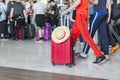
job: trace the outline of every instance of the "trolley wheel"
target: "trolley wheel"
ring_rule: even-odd
[[[52,62],[52,65],[55,66],[55,64],[56,63]]]
[[[72,64],[66,64],[70,69],[72,66]]]
[[[76,65],[74,62],[73,65]]]

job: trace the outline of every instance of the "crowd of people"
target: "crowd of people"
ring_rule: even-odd
[[[24,26],[27,24],[32,24],[36,27],[34,28],[39,28],[40,35],[40,39],[38,40],[43,40],[43,38],[45,22],[49,22],[51,25],[51,31],[55,29],[59,24],[59,19],[60,13],[63,15],[67,14],[69,18],[70,24],[70,28],[71,32],[74,36],[75,43],[78,39],[78,38],[82,36],[83,40],[85,41],[85,45],[82,52],[81,53],[77,53],[76,56],[77,56],[84,59],[88,57],[88,52],[90,47],[92,48],[96,56],[96,59],[94,63],[100,63],[104,61],[106,61],[110,59],[109,54],[112,53],[114,53],[119,47],[116,43],[116,42],[111,40],[111,37],[109,38],[107,23],[108,25],[111,21],[111,5],[114,4],[120,5],[120,4],[119,0],[77,0],[73,1],[74,0],[69,1],[71,2],[64,4],[68,6],[62,9],[60,5],[59,7],[56,2],[53,0],[49,0],[47,5],[45,4],[40,0],[10,0],[7,4],[7,9],[3,0],[0,0],[0,38],[2,39],[7,38],[11,38],[14,40],[18,40],[18,25],[21,27],[22,35],[24,35]],[[94,41],[93,38],[97,30],[98,30],[99,34],[100,40],[99,39],[100,49]],[[89,7],[88,5],[91,3],[94,6],[90,8],[94,9],[92,14],[89,14]],[[90,21],[89,31],[88,28],[88,19],[90,15]],[[112,49],[111,52],[109,52],[109,47],[110,43],[112,45]],[[8,23],[10,23],[10,32],[12,33],[9,33],[8,28]],[[25,39],[25,35],[21,38],[24,40]],[[60,11],[62,10],[63,12]],[[107,3],[107,7],[106,5]]]
[[[59,10],[58,6],[55,2],[54,0],[48,1],[48,4],[46,4],[40,0],[11,0],[7,3],[7,7],[6,9],[6,4],[2,1],[4,0],[0,0],[0,7],[1,5],[0,9],[2,13],[1,12],[0,19],[0,37],[1,39],[8,38],[13,38],[11,39],[16,40],[20,39],[18,37],[18,26],[20,26],[22,34],[22,38],[24,41],[25,37],[24,28],[26,24],[32,24],[36,27],[34,28],[39,28],[40,38],[41,41],[43,39],[43,35],[44,31],[45,22],[49,22],[50,23],[52,27],[51,28],[52,30],[56,27],[58,26],[58,22]],[[8,24],[10,27],[9,31],[8,29]]]

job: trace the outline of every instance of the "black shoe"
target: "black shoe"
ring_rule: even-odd
[[[102,57],[96,57],[96,58],[95,62],[92,63],[96,64],[101,64],[106,61],[106,57],[104,56],[100,56]]]
[[[41,37],[40,40],[43,40],[43,37]]]
[[[18,41],[18,38],[13,37],[15,38],[12,39]]]
[[[15,37],[13,37],[13,40],[15,40]]]
[[[43,37],[39,38],[41,39],[39,39],[35,41],[43,40]]]
[[[22,40],[25,40],[25,38],[22,38]]]

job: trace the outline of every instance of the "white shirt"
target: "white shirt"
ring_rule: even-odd
[[[43,2],[39,1],[33,5],[33,8],[36,12],[36,14],[46,14],[44,12],[47,8],[47,7]]]

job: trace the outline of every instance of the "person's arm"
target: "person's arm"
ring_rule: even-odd
[[[107,0],[108,10],[108,16],[107,23],[111,22],[110,21],[111,15],[111,5],[110,0]]]
[[[90,3],[96,5],[98,4],[98,0],[89,0]]]
[[[63,15],[67,14],[67,13],[75,8],[80,5],[81,1],[82,0],[76,0],[72,6],[71,6],[66,10],[61,13]]]
[[[24,8],[23,12],[25,19],[26,24],[28,22],[28,18],[27,20],[28,16],[26,13],[26,10]]]
[[[34,4],[33,9],[33,19],[35,20],[36,13],[36,9]]]
[[[9,16],[10,20],[11,22],[12,20],[14,10],[14,8],[11,8],[10,13],[10,18]]]

